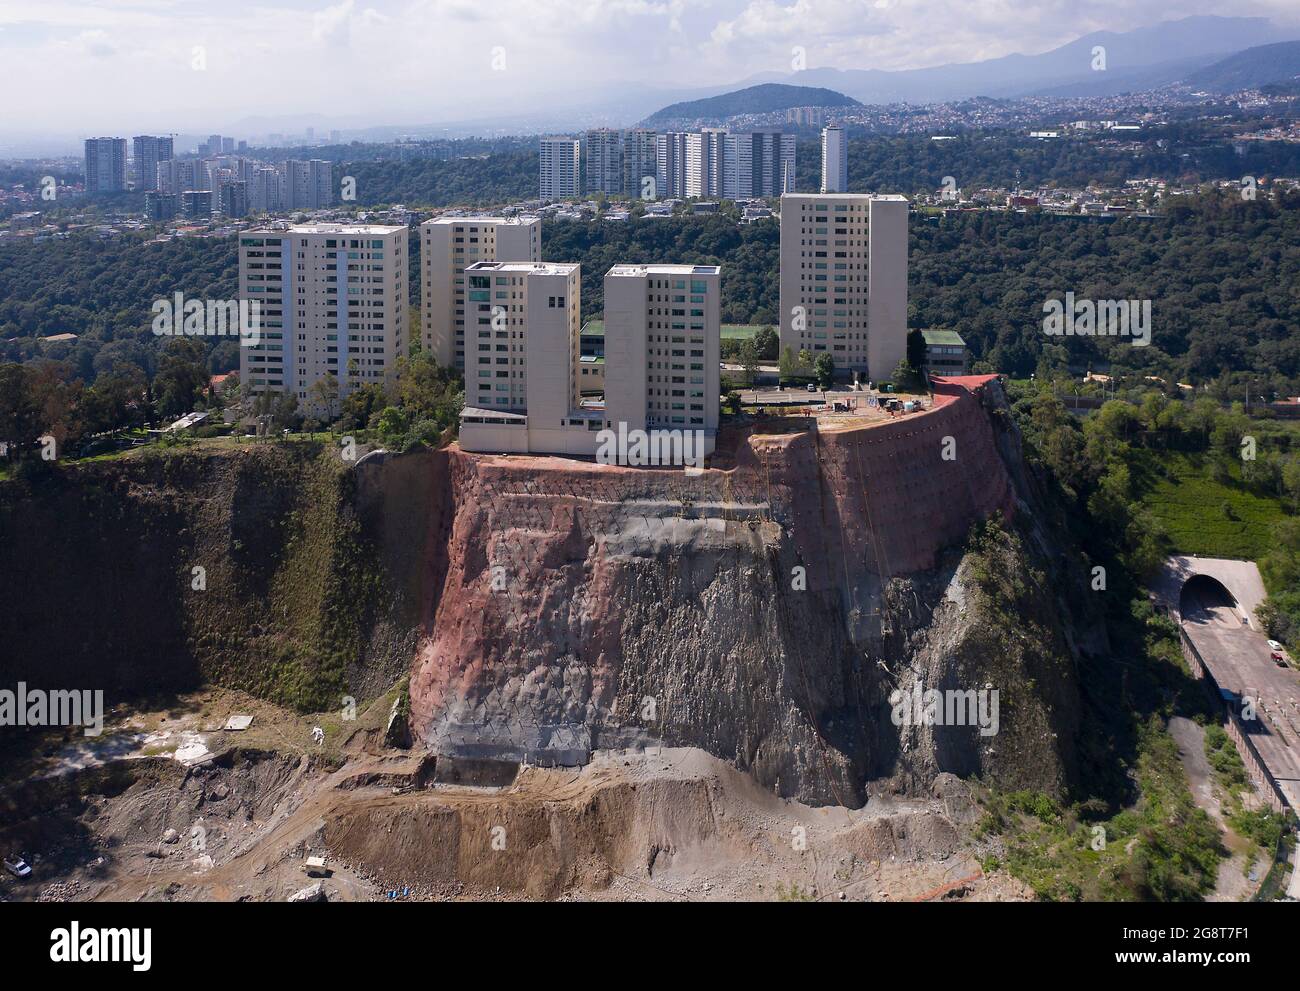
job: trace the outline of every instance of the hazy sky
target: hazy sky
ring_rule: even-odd
[[[1196,14],[1262,15],[1292,27],[1300,22],[1297,0],[1036,0],[576,0],[95,0],[0,0],[0,138],[7,132],[79,134],[218,130],[248,116],[318,113],[347,124],[363,115],[372,123],[414,123],[499,114],[511,105],[529,111],[550,95],[575,101],[606,88],[634,82],[669,89],[729,83],[759,72],[789,70],[792,46],[804,46],[809,67],[897,69],[1045,51],[1094,30],[1124,30]]]

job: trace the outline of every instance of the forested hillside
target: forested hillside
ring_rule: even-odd
[[[908,195],[938,190],[949,175],[964,192],[987,187],[1034,189],[1041,185],[1082,188],[1092,184],[1108,187],[1122,186],[1126,180],[1159,176],[1188,183],[1221,179],[1239,180],[1243,176],[1300,176],[1300,146],[1293,142],[1243,141],[1240,153],[1221,133],[1209,133],[1198,123],[1144,129],[1138,136],[1040,139],[1009,132],[978,132],[959,135],[947,142],[920,135],[850,140],[848,156],[849,191],[858,192],[901,193]],[[816,191],[820,182],[820,145],[816,140],[800,142],[796,153],[797,190]]]
[[[1106,222],[1077,217],[992,212],[912,217],[909,268],[910,326],[954,328],[961,332],[976,358],[1014,376],[1100,361],[1187,381],[1205,382],[1229,371],[1253,375],[1256,390],[1294,394],[1300,383],[1300,236],[1300,194],[1274,202],[1218,197],[1175,205],[1167,216]],[[132,350],[157,348],[149,327],[151,302],[180,290],[188,296],[226,298],[236,293],[236,253],[233,239],[182,240],[154,246],[129,237],[107,242],[79,235],[66,241],[0,248],[0,359],[25,361],[40,355],[67,359],[89,381],[108,362],[96,354],[110,340],[140,342]],[[742,227],[725,215],[607,222],[548,222],[543,225],[543,258],[583,264],[583,316],[600,315],[604,274],[614,263],[667,261],[722,264],[724,323],[778,323],[779,226],[773,221]],[[1081,298],[1152,300],[1152,344],[1144,348],[1110,338],[1049,338],[1042,333],[1043,303],[1070,292]],[[83,335],[76,344],[39,345],[34,338],[67,332]],[[229,368],[236,357],[228,341],[218,364]],[[410,238],[412,272],[418,263],[418,238]],[[418,302],[418,278],[411,278],[412,303]]]

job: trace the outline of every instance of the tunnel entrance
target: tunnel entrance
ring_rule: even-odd
[[[1242,624],[1239,603],[1229,590],[1218,580],[1209,575],[1194,575],[1183,585],[1180,595],[1179,611],[1184,621],[1203,622],[1218,622],[1236,626]]]

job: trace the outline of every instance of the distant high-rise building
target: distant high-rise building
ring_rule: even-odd
[[[145,213],[147,218],[156,223],[168,221],[175,218],[179,211],[179,197],[173,193],[162,193],[155,191],[147,191],[145,195]]]
[[[657,171],[657,134],[652,129],[636,128],[625,132],[623,163],[624,170],[623,183],[624,195],[635,199],[646,198],[645,193],[650,199],[658,198],[656,191],[652,185],[645,182],[646,178],[655,178]]]
[[[240,380],[253,393],[290,392],[314,415],[337,414],[338,410],[322,410],[311,386],[330,375],[337,377],[339,400],[364,384],[381,384],[407,350],[407,227],[385,226],[322,223],[293,226],[286,230],[258,229],[243,232],[239,239],[239,298],[262,303],[258,344],[240,348]]]
[[[587,130],[586,137],[586,163],[585,192],[590,193],[603,193],[607,195],[621,195],[624,191],[624,131],[607,128]]]
[[[685,195],[689,197],[723,196],[722,174],[727,133],[724,129],[711,128],[686,135],[686,166]]]
[[[795,135],[773,130],[759,131],[724,135],[723,153],[716,167],[721,171],[720,195],[728,199],[769,198],[776,197],[789,190],[787,186],[793,180],[795,160]]]
[[[86,190],[88,194],[120,192],[126,189],[127,144],[125,138],[107,137],[85,139],[85,158]]]
[[[225,216],[231,218],[241,218],[247,215],[249,211],[248,192],[248,184],[244,181],[230,181],[222,184],[220,188],[220,212]]]
[[[906,356],[907,310],[908,201],[903,197],[860,194],[804,194],[785,194],[781,199],[780,234],[780,346],[797,354],[806,350],[814,356],[829,352],[839,373],[857,372],[862,379],[886,380]]]
[[[232,137],[223,137],[218,151],[223,154],[233,154],[235,150],[235,139]]]
[[[553,200],[577,197],[579,193],[581,142],[577,139],[558,137],[543,137],[540,143],[540,197],[545,200]]]
[[[207,143],[207,155],[218,155],[222,153],[223,141],[221,134],[214,134],[209,136]]]
[[[822,162],[821,166],[821,193],[841,193],[847,191],[847,141],[845,133],[840,126],[832,124],[823,129],[821,143]]]
[[[686,144],[687,134],[683,132],[667,132],[656,135],[656,198],[686,198],[686,161],[687,155]]]
[[[332,144],[338,144],[341,139],[341,134],[339,130],[335,129],[331,129],[329,132],[329,142]]]
[[[466,308],[464,270],[468,266],[481,261],[535,262],[540,260],[541,222],[535,217],[470,216],[466,217],[437,217],[420,225],[421,248],[422,346],[433,354],[439,365],[464,369],[466,353]]]
[[[133,172],[136,191],[148,191],[157,189],[157,172],[159,163],[173,159],[173,139],[169,136],[134,136],[133,141]]]
[[[157,181],[156,186],[157,190],[164,193],[179,193],[189,190],[210,190],[212,185],[210,168],[207,163],[200,159],[173,159],[158,162],[156,170]]]
[[[255,170],[249,180],[248,193],[249,208],[256,212],[276,212],[284,209],[284,187],[282,174],[274,168],[267,166]]]
[[[248,144],[246,140],[240,140],[237,145],[237,149],[238,153],[242,154],[246,152],[248,147]]]
[[[822,123],[824,111],[819,107],[799,107],[787,109],[787,122],[802,126],[817,126]]]
[[[213,193],[209,190],[187,190],[180,193],[180,203],[181,213],[185,218],[204,220],[210,219],[213,211]]]
[[[332,163],[322,160],[289,160],[284,163],[285,205],[286,209],[322,209],[334,205]]]

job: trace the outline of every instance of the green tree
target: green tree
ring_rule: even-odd
[[[338,416],[339,398],[339,381],[336,375],[327,371],[326,375],[316,380],[309,389],[309,395],[314,405],[323,415],[327,423],[333,421]]]
[[[204,346],[198,338],[172,338],[165,347],[152,385],[159,413],[164,420],[173,420],[195,410],[199,405],[206,391],[209,379],[206,367]]]
[[[280,430],[288,429],[295,430],[301,425],[302,417],[298,410],[299,402],[295,393],[289,389],[276,394],[272,411],[272,421],[275,427]]]
[[[814,368],[821,389],[829,389],[833,383],[835,368],[834,360],[830,353],[822,352],[816,357]]]
[[[923,332],[918,329],[913,329],[908,332],[906,340],[906,361],[914,369],[920,369],[925,365],[926,347]]]
[[[798,364],[792,347],[788,346],[781,353],[779,361],[779,373],[782,380],[793,378],[796,375]]]
[[[751,339],[746,339],[739,344],[738,361],[742,368],[745,384],[752,387],[757,374],[759,363],[759,357],[755,342]]]

